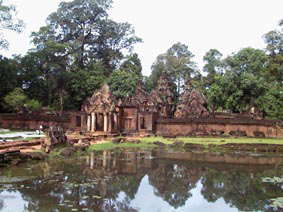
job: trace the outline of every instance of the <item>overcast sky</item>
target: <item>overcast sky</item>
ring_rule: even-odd
[[[136,45],[134,51],[138,53],[143,65],[143,73],[148,76],[151,72],[150,68],[155,59],[159,54],[163,53],[176,42],[181,42],[189,46],[189,50],[195,55],[195,61],[202,67],[202,58],[207,51],[212,48],[216,48],[225,56],[237,51],[245,47],[264,48],[264,44],[262,36],[269,31],[276,28],[280,19],[283,19],[283,0],[173,0],[114,0],[113,7],[110,12],[111,18],[119,22],[126,21],[132,24],[136,31],[136,35],[143,39],[143,43]],[[31,31],[37,31],[39,27],[44,25],[46,17],[58,7],[60,0],[5,0],[14,4],[18,7],[18,16],[24,20],[26,24],[25,32],[21,34],[9,33],[7,38],[10,42],[10,50],[2,53],[7,56],[14,54],[23,54],[31,47],[29,38]]]

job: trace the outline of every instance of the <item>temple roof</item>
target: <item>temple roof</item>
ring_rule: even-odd
[[[102,113],[106,113],[115,111],[115,99],[111,94],[109,86],[106,84],[104,84],[98,91],[94,92],[94,94],[83,103],[81,110],[88,113],[95,112]]]
[[[121,99],[119,106],[129,106],[136,107],[140,109],[140,111],[152,111],[155,105],[151,98],[151,96],[144,90],[142,82],[139,82],[137,85],[135,92],[135,93],[132,97],[128,97],[123,100],[123,102]]]
[[[205,117],[209,116],[209,112],[207,108],[207,101],[203,94],[197,90],[193,88],[192,89],[189,82],[188,82],[185,89],[184,89],[183,93],[180,98],[175,115],[176,118],[188,118],[188,117],[192,118],[196,118]]]

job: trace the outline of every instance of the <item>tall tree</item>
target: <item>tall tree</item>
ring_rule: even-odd
[[[21,32],[24,26],[24,25],[23,21],[17,18],[16,15],[16,9],[14,5],[5,5],[3,2],[3,0],[0,0],[0,31],[1,29],[0,36],[0,48],[5,49],[7,49],[9,45],[9,42],[5,39],[3,33],[1,33],[5,30],[11,30],[17,32]]]
[[[203,58],[203,59],[205,63],[204,68],[203,67],[204,72],[208,73],[213,75],[217,73],[221,73],[223,70],[221,69],[223,66],[221,59],[221,58],[223,55],[216,49],[210,49],[205,55]]]
[[[126,58],[126,59],[121,65],[119,70],[116,70],[112,73],[108,83],[109,83],[111,91],[114,96],[118,98],[123,98],[133,96],[135,93],[136,87],[139,81],[142,81],[143,77],[142,76],[142,68],[140,60],[137,54],[136,53],[132,55]]]
[[[205,55],[203,58],[203,60],[205,64],[203,68],[203,71],[207,74],[204,78],[203,83],[204,81],[204,87],[208,87],[215,82],[215,77],[220,74],[223,74],[223,61],[221,60],[222,54],[216,49],[210,49]]]
[[[68,62],[76,65],[82,69],[94,62],[101,61],[108,71],[108,76],[115,67],[119,60],[123,57],[122,50],[130,50],[134,44],[142,40],[134,35],[134,30],[130,24],[126,23],[118,23],[109,19],[107,11],[111,6],[112,0],[74,0],[70,2],[62,2],[59,6],[58,10],[50,15],[47,20],[47,25],[39,30],[39,32],[33,33],[33,41],[36,45],[38,49],[47,48],[59,48],[60,50],[55,56],[68,56]]]
[[[126,71],[131,72],[137,75],[138,76],[142,76],[142,67],[141,62],[138,56],[139,55],[135,53],[127,57],[125,61],[122,64],[120,68],[121,69],[125,70]]]
[[[268,58],[264,51],[259,49],[249,48],[245,48],[227,57],[225,60],[225,67],[226,71],[234,73],[238,75],[242,74],[243,73],[251,73],[257,75],[262,75],[266,69],[268,60]]]
[[[109,78],[116,67],[124,57],[124,53],[130,52],[134,44],[142,40],[134,35],[134,30],[130,24],[126,23],[118,23],[109,19],[108,14],[108,10],[111,6],[112,0],[75,0],[68,2],[62,2],[59,6],[58,10],[50,15],[47,19],[47,26],[41,27],[39,31],[32,34],[33,42],[36,48],[31,51],[32,57],[35,57],[35,64],[39,62],[42,76],[39,80],[43,79],[47,88],[48,104],[61,109],[75,109],[79,108],[83,101],[92,94],[94,90],[98,88],[106,78]],[[133,55],[132,59],[135,63],[139,63],[138,58]],[[128,63],[123,66],[130,68]],[[141,70],[132,70],[136,72]]]
[[[281,83],[283,82],[283,23],[282,19],[278,25],[282,28],[279,30],[273,30],[269,32],[264,35],[264,40],[266,44],[266,50],[269,58],[268,67],[266,75],[266,77],[270,79],[271,80],[275,80]]]
[[[164,54],[159,55],[156,60],[152,66],[152,73],[151,77],[154,82],[155,86],[157,82],[159,77],[164,73],[168,74],[172,80],[176,83],[178,96],[179,95],[180,95],[182,87],[187,80],[191,80],[194,77],[198,75],[195,64],[191,59],[195,56],[189,51],[188,47],[184,44],[180,43],[175,43],[172,47],[168,49],[166,53]]]
[[[19,71],[17,68],[17,64],[15,60],[2,57],[1,55],[0,58],[0,85],[1,83],[0,90],[0,112],[4,112],[7,111],[7,108],[5,108],[4,98],[9,92],[13,91],[16,87],[20,87],[21,85],[21,80],[19,75]]]
[[[258,98],[265,94],[267,89],[266,85],[266,81],[264,77],[264,73],[266,69],[267,63],[267,57],[264,51],[257,49],[249,48],[245,48],[236,53],[228,57],[224,60],[225,64],[225,70],[226,70],[224,75],[218,75],[215,82],[212,84],[206,93],[208,96],[208,101],[213,105],[214,109],[221,108],[235,112],[244,112],[248,110],[252,107],[261,107],[258,103]],[[221,98],[218,96],[221,95]]]

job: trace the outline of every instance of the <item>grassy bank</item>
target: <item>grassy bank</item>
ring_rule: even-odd
[[[283,145],[283,138],[248,138],[244,137],[238,138],[229,137],[225,138],[220,138],[212,137],[214,138],[206,137],[202,137],[204,138],[199,137],[195,138],[191,137],[180,137],[172,139],[169,139],[161,137],[147,137],[141,139],[142,142],[151,143],[155,141],[160,141],[167,144],[171,144],[176,141],[181,141],[185,143],[199,144],[206,145],[212,144],[221,145],[230,143],[249,144],[279,144]]]
[[[88,150],[89,151],[97,151],[108,150],[118,148],[146,148],[153,148],[157,146],[152,143],[153,142],[143,142],[143,141],[139,144],[127,143],[115,144],[110,141],[105,141],[105,142],[97,144],[91,145]]]
[[[165,138],[161,137],[147,137],[143,138],[138,138],[142,142],[138,144],[131,143],[127,143],[115,144],[110,141],[105,141],[105,142],[92,145],[89,147],[89,151],[95,151],[108,150],[116,148],[153,148],[157,146],[153,143],[157,141],[158,141],[168,145],[173,143],[177,141],[181,141],[185,143],[195,144],[199,144],[205,146],[207,146],[211,144],[218,145],[222,145],[231,143],[236,144],[270,144],[283,145],[283,139],[275,138],[231,138],[233,137],[225,138],[217,138],[213,137],[213,138],[206,137],[202,138],[198,137],[197,138],[187,137],[180,137],[172,139]]]

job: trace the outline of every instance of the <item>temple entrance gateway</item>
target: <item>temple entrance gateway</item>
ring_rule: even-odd
[[[96,120],[96,131],[103,131],[104,129],[104,117],[102,113],[97,113],[96,116],[97,117]]]

